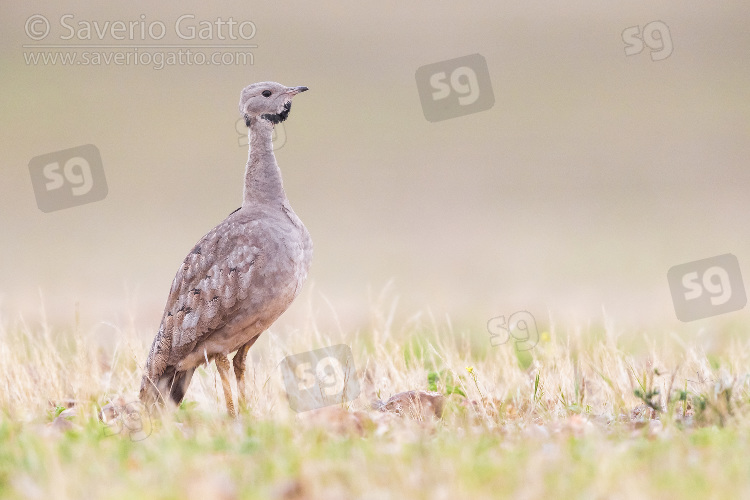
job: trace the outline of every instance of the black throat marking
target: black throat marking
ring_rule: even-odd
[[[291,108],[291,101],[289,101],[284,104],[284,110],[279,113],[273,114],[264,114],[260,117],[269,121],[274,124],[277,124],[287,119]]]

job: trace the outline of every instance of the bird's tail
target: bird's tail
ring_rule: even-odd
[[[149,407],[155,404],[164,405],[168,400],[177,406],[182,402],[193,375],[195,368],[183,371],[177,371],[174,366],[168,366],[161,376],[154,380],[144,374],[140,390],[140,400]]]

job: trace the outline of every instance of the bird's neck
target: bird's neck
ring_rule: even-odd
[[[248,128],[249,140],[249,148],[248,161],[246,167],[243,200],[243,207],[250,204],[283,202],[286,198],[282,185],[281,174],[273,152],[272,145],[273,124],[267,120],[253,117]]]

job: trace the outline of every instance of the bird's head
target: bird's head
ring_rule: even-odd
[[[249,85],[242,90],[239,106],[240,111],[244,116],[247,125],[249,126],[252,119],[256,117],[267,120],[274,124],[282,122],[287,118],[290,111],[292,98],[297,94],[309,89],[303,86],[293,87],[287,87],[275,82],[261,82]]]

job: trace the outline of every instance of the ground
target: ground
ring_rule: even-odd
[[[747,359],[750,351],[738,325],[728,324],[708,342],[699,332],[692,338],[679,338],[666,332],[620,332],[609,320],[583,328],[540,323],[540,341],[528,351],[518,351],[511,342],[492,346],[488,332],[463,329],[418,315],[402,322],[376,319],[367,329],[351,332],[298,331],[293,353],[343,343],[352,346],[361,394],[353,401],[300,413],[290,410],[279,365],[289,349],[286,338],[271,331],[255,348],[248,370],[248,409],[235,420],[228,418],[214,365],[199,368],[182,407],[158,414],[144,412],[135,398],[149,338],[143,333],[124,327],[112,346],[99,345],[74,325],[58,328],[5,321],[0,339],[0,498],[205,498],[286,499],[413,498],[417,499],[492,498],[741,498],[750,495]],[[443,407],[408,408],[385,404],[392,395],[407,390],[428,391]]]

